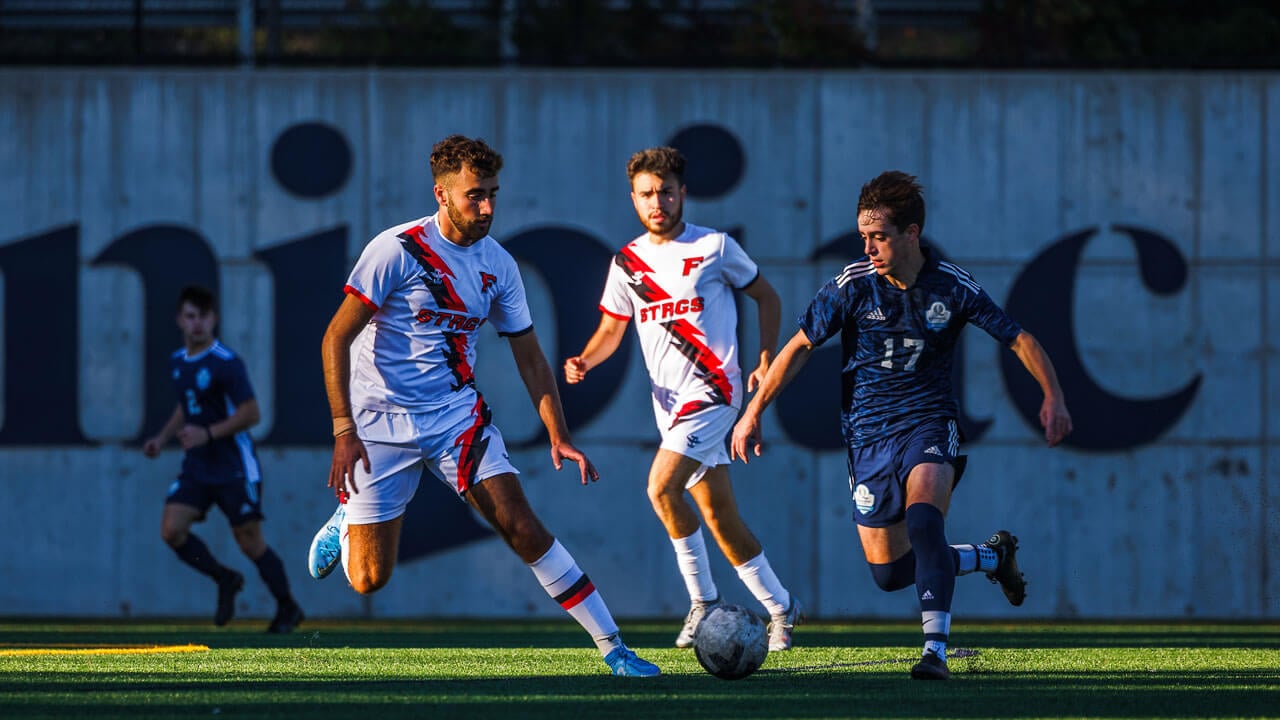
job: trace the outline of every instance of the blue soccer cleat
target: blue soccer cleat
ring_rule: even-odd
[[[610,668],[614,676],[637,677],[653,677],[661,674],[660,669],[655,665],[638,657],[635,652],[625,646],[621,645],[604,657],[604,661]]]
[[[345,505],[340,503],[334,513],[314,537],[309,550],[308,561],[308,570],[311,576],[316,579],[322,579],[328,576],[338,565],[341,559],[341,546],[340,539],[341,525],[345,517]]]

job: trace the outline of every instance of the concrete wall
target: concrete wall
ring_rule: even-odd
[[[506,155],[495,234],[521,259],[541,343],[556,368],[593,330],[607,254],[638,233],[623,167],[633,149],[672,141],[691,155],[689,220],[736,231],[784,297],[784,337],[820,282],[856,255],[854,207],[860,184],[888,167],[920,175],[930,200],[926,236],[968,270],[1048,347],[1059,367],[1078,430],[1069,447],[1047,450],[1032,421],[1038,399],[1010,354],[977,330],[966,334],[962,391],[971,462],[948,521],[952,542],[979,541],[1001,526],[1021,537],[1030,598],[1016,611],[980,575],[959,579],[954,611],[961,617],[1280,617],[1280,518],[1277,514],[1280,295],[1280,77],[1273,74],[637,73],[46,71],[0,71],[0,273],[4,285],[0,404],[0,521],[13,548],[0,556],[0,613],[23,615],[207,615],[214,589],[177,561],[157,536],[162,501],[181,457],[173,447],[155,462],[141,456],[139,440],[157,429],[174,402],[157,370],[180,340],[171,322],[175,288],[194,278],[217,285],[223,297],[222,339],[245,356],[265,413],[256,435],[266,478],[266,531],[310,616],[556,616],[560,611],[496,539],[456,543],[475,521],[442,487],[424,487],[411,508],[403,562],[390,586],[370,600],[349,591],[340,576],[315,584],[303,571],[307,543],[332,506],[324,482],[330,457],[317,345],[352,260],[378,229],[434,211],[426,159],[433,142],[453,131],[486,138]],[[568,472],[554,473],[503,341],[487,336],[477,371],[536,508],[623,617],[683,614],[687,602],[666,538],[646,502],[643,483],[655,441],[642,362],[631,340],[591,386],[563,389],[575,437],[602,470],[601,483],[583,489]],[[741,507],[780,576],[817,616],[915,617],[910,591],[886,595],[873,586],[856,539],[843,452],[834,446],[834,351],[821,350],[768,418],[766,457],[733,470]],[[241,613],[268,617],[271,601],[217,513],[197,530],[223,560],[251,575]],[[716,577],[728,598],[750,600],[717,553]],[[746,312],[743,339],[755,344],[754,313]]]

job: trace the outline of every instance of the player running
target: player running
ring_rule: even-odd
[[[580,355],[565,360],[565,381],[576,384],[615,352],[633,318],[651,380],[653,409],[662,439],[648,476],[648,497],[671,540],[692,604],[674,645],[690,648],[698,625],[708,609],[720,601],[697,514],[684,497],[688,491],[720,548],[748,589],[770,613],[769,650],[790,650],[793,626],[800,620],[800,602],[779,582],[759,543],[739,514],[729,477],[727,440],[743,398],[736,333],[738,323],[733,291],[740,290],[758,304],[761,347],[757,365],[747,380],[750,391],[765,377],[776,346],[780,314],[778,294],[735,240],[724,233],[683,221],[685,157],[675,148],[661,147],[635,152],[627,166],[633,205],[646,232],[618,251],[610,268],[600,306],[601,322]]]
[[[946,659],[955,577],[980,570],[1000,585],[1011,605],[1023,604],[1026,584],[1016,562],[1017,539],[1002,529],[981,545],[947,545],[944,522],[953,489],[963,474],[966,457],[959,454],[958,408],[951,385],[952,364],[960,331],[971,322],[1014,351],[1045,393],[1039,415],[1049,447],[1056,445],[1072,431],[1072,423],[1052,363],[1037,341],[998,307],[968,272],[942,259],[919,242],[926,216],[922,189],[913,176],[889,170],[863,186],[858,205],[858,226],[867,256],[849,266],[822,287],[799,320],[800,328],[779,354],[733,432],[732,454],[748,462],[748,448],[761,455],[761,413],[803,366],[813,348],[842,332],[842,431],[849,452],[850,484],[861,543],[877,586],[889,592],[915,584],[921,609],[925,641],[922,657],[910,673],[916,679],[948,679]]]
[[[261,577],[278,604],[276,614],[266,630],[273,633],[290,633],[305,617],[291,594],[283,564],[262,535],[262,478],[249,429],[259,422],[260,411],[243,361],[214,336],[218,318],[215,294],[202,287],[188,286],[179,293],[177,323],[183,334],[184,346],[170,357],[170,372],[179,400],[172,415],[158,433],[143,444],[143,453],[150,459],[158,456],[161,448],[176,436],[184,450],[181,472],[169,491],[162,517],[161,535],[182,561],[217,582],[218,590],[214,624],[222,627],[234,616],[236,595],[243,589],[244,575],[219,563],[202,540],[190,531],[192,524],[203,520],[215,502],[229,521],[238,547],[257,567]]]
[[[535,334],[516,260],[489,235],[503,158],[481,140],[452,135],[434,145],[430,160],[438,213],[384,230],[365,247],[346,284],[346,298],[332,319],[323,341],[324,378],[334,421],[335,447],[328,484],[340,498],[339,508],[313,540],[308,568],[316,578],[326,577],[340,560],[352,587],[363,595],[375,592],[389,582],[396,560],[403,515],[426,468],[480,513],[532,571],[542,586],[591,636],[614,676],[657,676],[660,670],[626,647],[600,593],[564,547],[546,529],[530,507],[473,372],[480,328],[487,323],[508,340],[519,372],[550,438],[552,464],[559,469],[565,459],[577,463],[583,485],[599,479],[594,466],[569,438],[553,374]]]

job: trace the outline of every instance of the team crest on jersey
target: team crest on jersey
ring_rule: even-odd
[[[196,372],[195,380],[197,387],[202,390],[208,389],[211,381],[211,376],[207,367],[202,367]]]
[[[936,331],[944,329],[948,324],[952,314],[941,301],[934,301],[930,306],[926,314],[926,323],[929,329]]]
[[[854,495],[854,500],[856,508],[861,514],[866,515],[870,513],[875,509],[876,501],[875,495],[870,491],[866,485],[862,484],[857,486]]]
[[[481,271],[479,272],[482,282],[481,291],[482,293],[487,292],[497,281],[497,276]]]

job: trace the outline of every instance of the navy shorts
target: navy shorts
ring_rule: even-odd
[[[883,439],[862,447],[849,449],[850,488],[855,507],[853,518],[857,524],[868,527],[888,527],[905,519],[906,482],[911,471],[917,465],[927,463],[950,463],[955,469],[953,489],[962,476],[966,458],[959,454],[960,433],[955,419],[935,419],[924,422],[909,432]]]
[[[261,480],[233,480],[223,483],[207,483],[180,477],[171,484],[165,503],[178,503],[196,508],[202,513],[198,520],[204,520],[210,507],[216,503],[227,518],[232,527],[238,527],[249,521],[263,519],[261,507]]]

